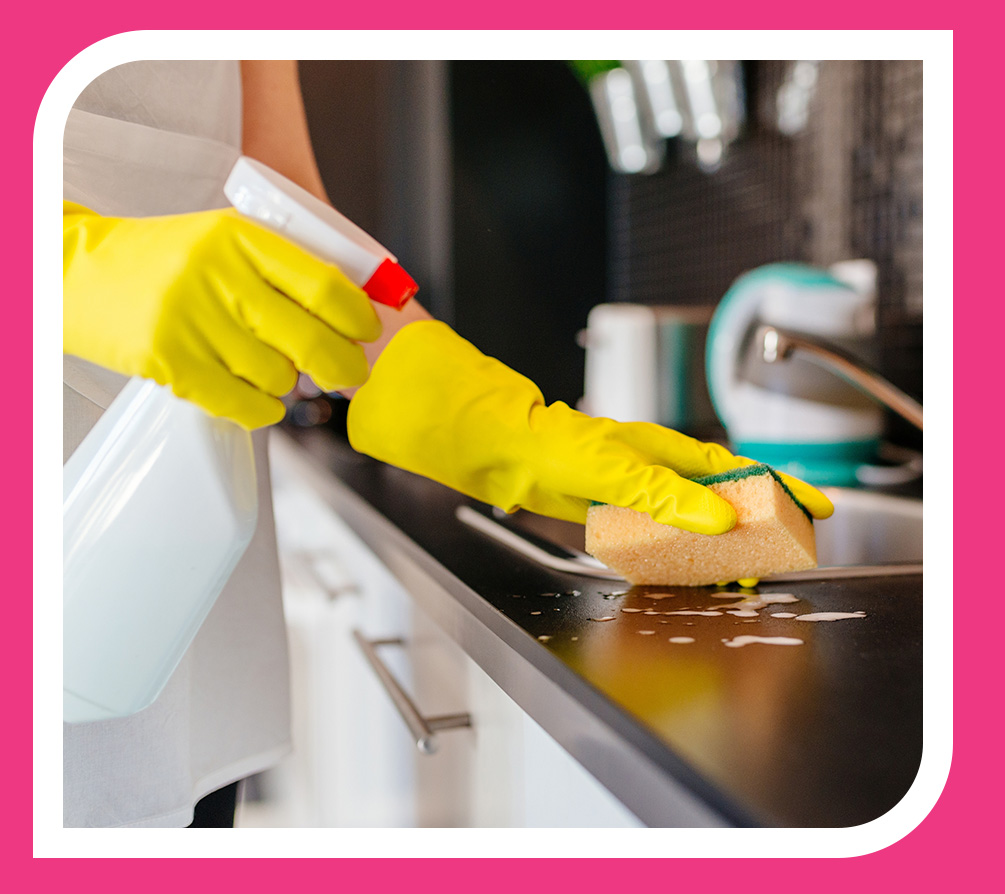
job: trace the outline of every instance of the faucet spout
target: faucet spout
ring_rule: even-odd
[[[756,341],[765,362],[772,363],[786,360],[796,351],[802,352],[817,363],[829,369],[905,419],[923,431],[923,410],[922,405],[881,376],[840,349],[823,341],[772,326],[762,326],[757,330]]]

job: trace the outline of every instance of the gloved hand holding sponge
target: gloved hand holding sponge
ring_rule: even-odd
[[[151,378],[214,415],[226,417],[250,429],[277,422],[285,412],[280,398],[294,386],[300,369],[328,391],[356,386],[367,378],[367,363],[359,343],[377,339],[382,328],[366,294],[336,268],[229,209],[156,217],[128,218],[103,217],[67,200],[63,204],[63,351],[126,375]]]
[[[655,521],[703,534],[727,533],[737,521],[732,505],[692,480],[754,463],[715,444],[704,443],[652,423],[621,423],[580,413],[559,402],[547,405],[535,383],[484,354],[441,322],[428,320],[405,325],[389,342],[374,365],[369,378],[352,399],[348,415],[348,436],[354,449],[404,469],[429,477],[468,495],[510,511],[523,508],[539,514],[584,523],[591,500],[647,512]],[[785,476],[786,485],[814,517],[827,517],[834,509],[826,496],[803,482]]]
[[[104,217],[64,200],[64,351],[124,374],[152,378],[211,413],[253,428],[279,421],[285,411],[279,398],[294,386],[298,370],[308,373],[325,391],[345,390],[365,382],[351,400],[348,421],[349,440],[356,450],[510,511],[520,508],[561,519],[584,523],[591,501],[640,510],[658,522],[703,534],[721,534],[733,528],[737,516],[731,504],[691,480],[752,463],[717,445],[696,440],[651,423],[623,423],[587,416],[559,402],[548,405],[532,381],[479,351],[441,322],[425,319],[409,323],[393,335],[370,372],[360,343],[378,339],[382,326],[365,293],[334,267],[229,209],[141,219]],[[824,494],[796,479],[784,479],[799,501],[817,518],[834,511]]]

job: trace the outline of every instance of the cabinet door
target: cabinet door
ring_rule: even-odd
[[[457,710],[459,704],[471,714],[472,728],[442,733],[437,753],[418,762],[416,775],[417,819],[420,825],[439,826],[565,828],[642,826],[640,822],[512,700],[491,678],[421,611],[413,607],[413,665],[417,702],[434,710]]]
[[[404,736],[400,720],[362,656],[352,634],[355,629],[392,629],[408,634],[410,600],[360,540],[303,481],[274,459],[272,468],[274,504],[283,578],[283,596],[290,648],[292,753],[273,769],[255,779],[237,817],[242,826],[301,827],[409,827],[415,825],[414,745]]]
[[[331,827],[608,827],[638,825],[638,821],[535,723],[452,639],[415,605],[407,590],[310,486],[282,463],[283,450],[273,452],[273,489],[291,659],[293,751],[280,765],[255,780],[259,799],[242,804],[237,823],[244,826]],[[470,714],[471,727],[438,731],[434,753],[422,753],[372,664],[365,658],[353,631],[372,641],[395,641],[374,647],[379,660],[424,717]]]

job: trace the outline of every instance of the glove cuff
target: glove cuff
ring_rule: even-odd
[[[504,505],[520,497],[512,492],[514,466],[520,465],[521,446],[528,440],[531,410],[544,402],[542,394],[532,382],[495,359],[487,356],[441,321],[426,320],[409,323],[392,338],[372,368],[370,376],[352,398],[347,419],[349,442],[356,451],[440,482],[476,498]]]

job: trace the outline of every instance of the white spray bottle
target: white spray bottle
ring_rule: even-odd
[[[71,723],[130,716],[153,702],[169,679],[246,549],[257,525],[257,486],[250,434],[232,422],[216,419],[152,381],[134,378],[126,385],[66,463],[63,472],[63,720]],[[223,191],[236,209],[338,267],[375,301],[399,308],[417,292],[416,284],[383,246],[325,203],[259,162],[241,157],[229,176]]]

